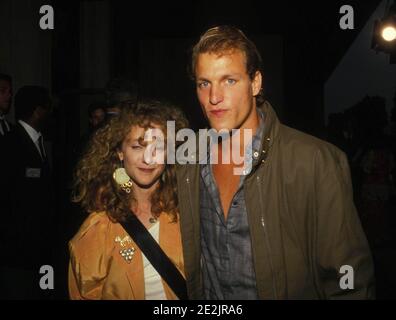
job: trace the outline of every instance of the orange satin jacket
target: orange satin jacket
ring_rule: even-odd
[[[119,223],[112,222],[105,212],[91,213],[77,233],[69,243],[70,258],[69,269],[69,294],[71,299],[110,300],[116,299],[129,300],[145,300],[145,291],[142,252]],[[179,222],[172,223],[169,216],[163,212],[160,217],[159,245],[166,254],[184,276],[184,263]],[[120,251],[130,248],[136,249],[129,264],[121,255]],[[174,293],[162,279],[167,300],[178,299]]]

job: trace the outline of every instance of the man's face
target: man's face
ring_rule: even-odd
[[[0,114],[7,114],[9,111],[11,104],[12,93],[12,89],[10,84],[8,81],[4,80],[0,80]]]
[[[261,86],[261,73],[257,71],[253,81],[248,74],[246,68],[245,56],[240,50],[234,50],[229,53],[225,53],[221,55],[214,53],[204,53],[199,55],[197,61],[195,70],[197,95],[201,106],[212,128],[219,130],[223,129],[232,130],[230,129],[256,128],[258,121],[256,109],[255,96],[259,93]]]
[[[90,118],[90,122],[93,128],[97,128],[105,119],[105,114],[104,109],[100,108],[93,111]]]

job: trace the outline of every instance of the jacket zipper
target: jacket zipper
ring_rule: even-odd
[[[268,253],[269,253],[268,258],[272,275],[272,280],[273,292],[276,300],[277,298],[278,300],[278,295],[274,270],[273,263],[271,257],[271,250],[270,245],[268,239],[265,221],[263,214],[263,210],[262,206],[263,202],[262,190],[261,189],[260,176],[257,176],[256,179],[259,190],[260,199],[259,204],[260,202],[260,209],[262,213],[261,218],[261,223],[264,230],[265,242]]]

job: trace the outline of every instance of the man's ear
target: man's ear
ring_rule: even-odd
[[[260,71],[256,71],[255,75],[252,81],[252,88],[253,96],[257,96],[259,94],[262,87],[262,75]]]

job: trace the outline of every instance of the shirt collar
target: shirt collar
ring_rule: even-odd
[[[242,173],[245,176],[249,174],[252,170],[253,167],[256,163],[258,159],[260,146],[263,134],[264,134],[264,114],[261,110],[257,108],[257,112],[259,117],[259,125],[250,143],[246,146],[245,151],[245,160],[244,167]]]
[[[32,140],[35,144],[38,141],[41,136],[41,133],[36,131],[35,129],[28,124],[22,120],[18,120],[19,124],[25,129]]]
[[[252,146],[255,151],[259,150],[262,138],[264,131],[264,115],[263,111],[257,108],[257,112],[259,116],[259,126],[253,138]]]

